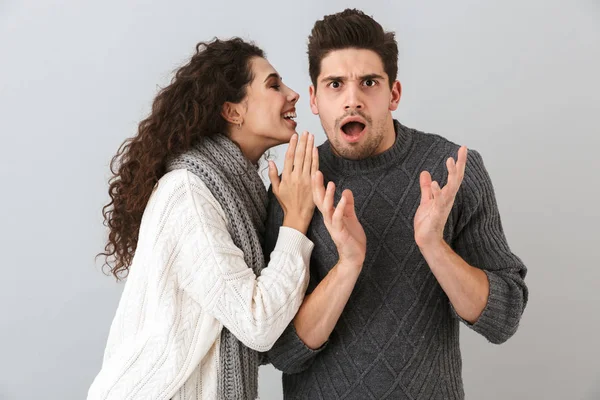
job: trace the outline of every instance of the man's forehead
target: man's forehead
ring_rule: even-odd
[[[331,52],[324,57],[321,62],[321,69],[320,73],[321,77],[330,76],[337,76],[351,78],[374,74],[384,75],[384,70],[382,61],[378,54],[373,51],[364,49],[345,49],[341,50],[336,50]]]

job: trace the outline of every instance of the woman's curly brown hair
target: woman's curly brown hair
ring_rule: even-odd
[[[123,143],[111,162],[110,168],[113,175],[109,181],[109,195],[111,200],[103,209],[104,223],[109,229],[108,240],[103,253],[97,254],[106,258],[103,267],[108,267],[117,280],[125,278],[135,253],[142,216],[155,184],[165,173],[167,160],[189,149],[196,140],[203,136],[227,132],[228,123],[221,115],[222,106],[227,102],[240,103],[246,96],[246,88],[252,81],[251,60],[256,57],[264,57],[264,52],[258,47],[239,38],[228,40],[215,39],[209,42],[200,42],[189,62],[177,70],[170,84],[159,92],[153,103],[150,115],[139,124],[137,134]]]

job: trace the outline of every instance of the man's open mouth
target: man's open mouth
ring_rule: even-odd
[[[360,135],[365,128],[365,124],[358,122],[353,121],[345,124],[341,128],[343,132],[347,135],[351,137],[355,137],[359,135]]]

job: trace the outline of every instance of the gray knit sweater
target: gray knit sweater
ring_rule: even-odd
[[[328,141],[320,147],[320,165],[326,181],[333,180],[337,185],[336,204],[342,191],[347,188],[353,191],[358,216],[367,234],[367,252],[365,264],[351,296],[328,342],[316,351],[307,348],[290,325],[268,355],[275,367],[283,371],[284,399],[464,399],[459,342],[459,320],[494,343],[502,343],[515,333],[527,301],[528,292],[524,280],[526,269],[521,260],[511,252],[504,235],[491,181],[480,155],[474,150],[469,151],[465,176],[444,232],[445,240],[466,262],[485,271],[491,284],[488,303],[477,322],[471,325],[457,315],[419,250],[414,239],[413,219],[420,200],[419,173],[427,169],[443,186],[447,179],[445,159],[456,156],[459,146],[437,135],[420,132],[403,126],[395,121],[397,138],[393,147],[382,154],[365,160],[353,161],[333,156]],[[320,212],[315,212],[308,234],[315,244],[311,262],[311,282],[308,289],[309,294],[338,261],[337,251],[325,228]],[[275,244],[283,212],[271,194],[264,255],[269,255]]]

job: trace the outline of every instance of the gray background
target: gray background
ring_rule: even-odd
[[[494,182],[507,236],[514,251],[528,264],[531,298],[518,334],[502,347],[493,345],[466,329],[461,330],[467,399],[600,399],[599,299],[600,267],[598,162],[600,102],[600,3],[594,0],[568,1],[371,1],[297,1],[181,2],[108,1],[91,3],[72,0],[42,2],[0,1],[0,77],[1,187],[0,204],[2,271],[0,282],[0,399],[82,399],[99,368],[107,334],[123,286],[100,272],[93,256],[103,248],[105,235],[100,212],[107,199],[108,162],[124,139],[134,134],[137,124],[147,113],[158,86],[166,86],[174,69],[189,57],[196,42],[218,36],[240,35],[261,45],[288,85],[300,93],[298,127],[314,132],[319,143],[325,139],[317,117],[309,111],[306,39],[315,20],[349,6],[362,7],[386,28],[397,32],[400,49],[399,75],[404,91],[397,117],[406,125],[441,134],[481,152]],[[260,390],[262,399],[281,399],[280,376],[273,368],[261,368]]]

